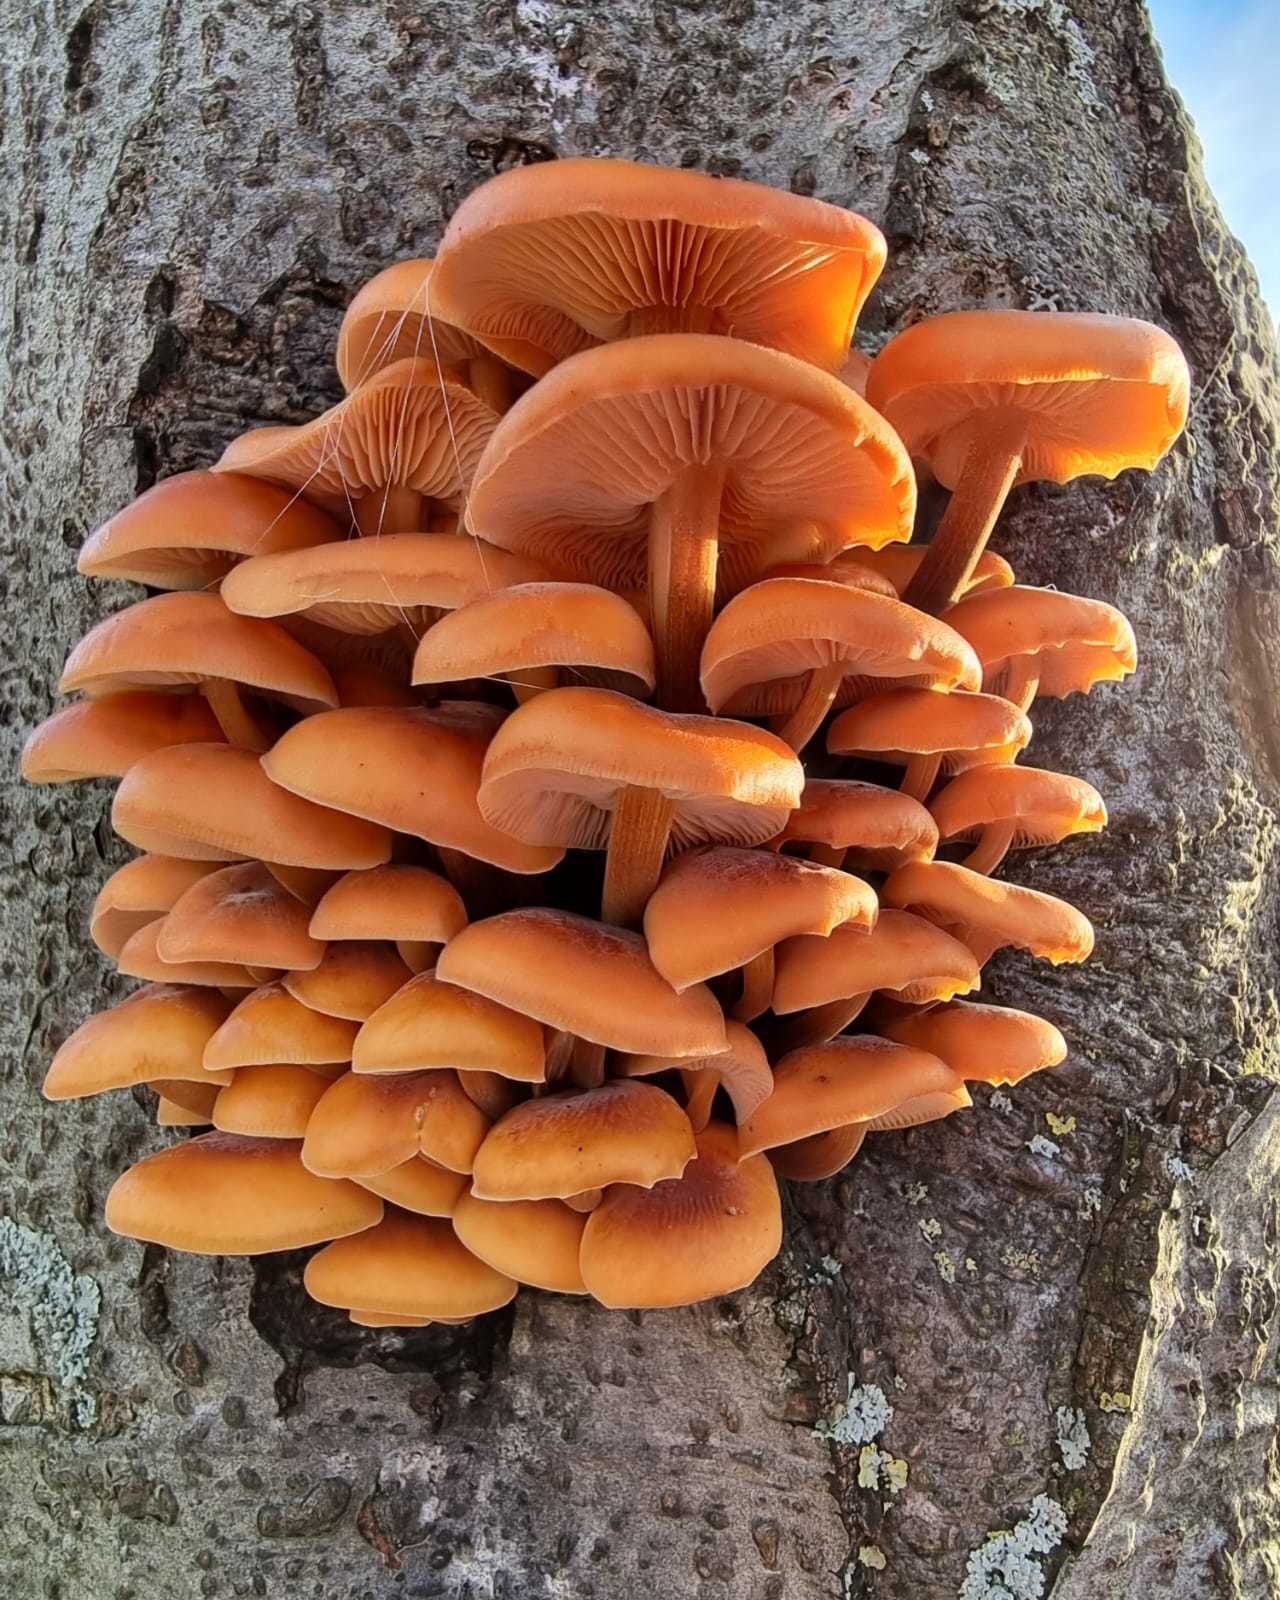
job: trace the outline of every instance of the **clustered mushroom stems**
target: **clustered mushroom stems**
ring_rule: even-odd
[[[923,803],[927,801],[937,781],[943,758],[941,751],[927,754],[913,755],[906,764],[899,787],[902,793]]]

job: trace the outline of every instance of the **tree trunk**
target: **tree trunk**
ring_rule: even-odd
[[[918,313],[981,303],[1126,312],[1161,322],[1187,350],[1196,388],[1189,435],[1155,476],[1016,491],[995,542],[1024,578],[1115,601],[1134,619],[1143,660],[1129,685],[1038,707],[1032,760],[1089,778],[1108,800],[1110,831],[1018,862],[1019,877],[1074,901],[1099,925],[1098,954],[1082,970],[993,962],[987,993],[1057,1020],[1073,1046],[1068,1063],[935,1128],[873,1138],[845,1178],[794,1192],[784,1255],[752,1291],[690,1311],[618,1316],[538,1293],[470,1328],[361,1332],[303,1299],[297,1257],[215,1261],[142,1248],[105,1232],[100,1211],[112,1176],[162,1139],[129,1096],[46,1108],[37,1090],[51,1051],[86,1014],[122,992],[86,941],[91,895],[126,853],[110,833],[106,786],[8,792],[4,820],[12,855],[1,905],[6,1219],[0,1221],[0,1566],[10,1595],[113,1597],[698,1596],[702,1600],[982,1597],[1142,1597],[1262,1596],[1280,1585],[1277,1130],[1276,804],[1280,779],[1275,358],[1253,278],[1204,189],[1196,147],[1135,0],[615,0],[608,6],[538,0],[90,1],[0,0],[5,26],[4,588],[11,606],[1,691],[7,751],[46,710],[65,647],[127,592],[76,578],[73,554],[88,529],[159,475],[207,463],[248,423],[302,420],[336,398],[332,345],[345,299],[386,261],[432,251],[456,202],[495,169],[559,154],[610,153],[742,175],[858,207],[886,227],[892,261],[863,325],[871,343]]]

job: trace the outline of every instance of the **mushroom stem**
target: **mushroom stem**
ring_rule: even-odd
[[[703,1132],[710,1120],[715,1098],[720,1086],[719,1074],[710,1069],[705,1068],[698,1070],[683,1069],[680,1074],[685,1097],[685,1110],[695,1133]]]
[[[553,1030],[547,1039],[545,1063],[545,1085],[553,1085],[561,1081],[569,1071],[574,1051],[575,1039],[573,1035],[563,1030]],[[535,1092],[544,1086],[535,1085]]]
[[[441,946],[433,942],[416,940],[395,940],[398,954],[410,971],[416,975],[434,966]]]
[[[1008,667],[1001,696],[1025,713],[1033,702],[1038,692],[1040,677],[1037,658],[1031,655],[1023,655],[1013,659]]]
[[[968,869],[987,876],[1000,865],[1012,845],[1016,826],[1012,820],[992,824],[984,828],[974,849],[960,864]]]
[[[870,993],[863,993],[806,1010],[784,1024],[770,1042],[776,1055],[799,1048],[826,1042],[836,1037],[861,1014],[870,998]]]
[[[939,615],[963,593],[1017,476],[1028,435],[1028,419],[1016,411],[980,413],[976,419],[968,454],[949,502],[925,556],[902,596],[904,602],[922,611]]]
[[[569,1074],[575,1085],[582,1089],[598,1088],[605,1080],[605,1045],[577,1037],[574,1042],[570,1061]]]
[[[777,1174],[792,1181],[813,1182],[833,1176],[847,1166],[862,1146],[866,1132],[866,1123],[853,1123],[799,1140],[793,1144],[779,1147],[768,1153]]]
[[[353,507],[355,522],[361,534],[366,536],[421,531],[427,519],[423,495],[405,485],[388,484],[356,500]]]
[[[770,947],[753,958],[742,968],[742,992],[740,998],[731,1011],[732,1018],[748,1024],[761,1015],[771,1004],[775,973],[774,950]]]
[[[227,679],[208,679],[203,686],[203,694],[229,744],[261,754],[271,748],[271,738],[263,732],[245,705],[237,684]]]
[[[663,709],[687,712],[705,711],[699,680],[700,655],[714,612],[720,509],[725,480],[725,469],[700,465],[687,468],[653,504],[650,511],[648,546],[648,584],[657,662],[656,704]]]
[[[469,385],[476,396],[498,415],[504,414],[511,404],[512,397],[511,373],[502,361],[491,355],[476,355],[470,360],[468,372]]]
[[[602,920],[621,928],[639,928],[645,907],[659,880],[667,846],[674,803],[659,790],[630,785],[624,789],[615,808],[606,864],[602,902]]]
[[[936,782],[942,762],[942,752],[913,755],[906,765],[900,785],[900,792],[923,803],[927,802],[928,797]]]
[[[502,679],[510,683],[517,703],[522,704],[542,694],[559,686],[559,668],[555,666],[525,668],[499,674]]]
[[[833,704],[846,674],[846,666],[837,662],[810,672],[801,699],[788,717],[779,720],[776,730],[779,737],[797,753],[802,751],[819,727]]]

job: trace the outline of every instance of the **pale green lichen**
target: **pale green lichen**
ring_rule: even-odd
[[[964,1259],[964,1266],[966,1271],[970,1273],[977,1273],[977,1264],[973,1257],[967,1255]]]
[[[918,1224],[919,1230],[926,1243],[932,1243],[942,1236],[942,1225],[935,1217],[922,1218]]]
[[[1187,1163],[1171,1154],[1166,1156],[1165,1161],[1166,1173],[1176,1182],[1190,1182],[1194,1180],[1194,1171]]]
[[[0,1278],[10,1282],[9,1304],[29,1313],[33,1341],[64,1388],[71,1391],[76,1422],[88,1427],[96,1417],[96,1399],[82,1387],[88,1371],[88,1357],[96,1334],[101,1307],[101,1292],[95,1280],[85,1274],[76,1274],[54,1238],[1,1217],[0,1222]]]
[[[1065,1536],[1068,1518],[1062,1507],[1047,1495],[1039,1495],[1032,1502],[1027,1516],[1012,1529],[991,1534],[983,1545],[969,1555],[964,1582],[959,1592],[959,1600],[1039,1600],[1044,1593],[1046,1577],[1040,1558],[1052,1552]]]
[[[880,1388],[875,1385],[857,1386],[851,1374],[849,1379],[848,1396],[845,1404],[837,1408],[830,1417],[819,1422],[814,1431],[820,1437],[842,1444],[859,1445],[871,1442],[882,1432],[892,1418],[893,1408]]]
[[[1039,1274],[1041,1260],[1038,1250],[1023,1251],[1010,1244],[1003,1248],[1000,1258],[1003,1264],[1011,1268],[1028,1272],[1034,1276]]]
[[[1051,1111],[1045,1113],[1045,1120],[1054,1136],[1060,1138],[1068,1135],[1075,1131],[1078,1122],[1074,1115],[1059,1115]]]
[[[861,1545],[858,1551],[858,1560],[861,1565],[874,1571],[883,1571],[887,1566],[887,1559],[884,1553],[875,1545]]]
[[[1083,1218],[1098,1213],[1102,1210],[1103,1197],[1101,1189],[1095,1186],[1088,1186],[1082,1192],[1077,1213]]]
[[[1057,1434],[1056,1441],[1065,1468],[1072,1471],[1082,1469],[1087,1463],[1091,1447],[1091,1441],[1084,1412],[1073,1407],[1059,1406],[1056,1411]]]
[[[880,1490],[892,1497],[897,1495],[905,1488],[909,1478],[909,1464],[905,1459],[896,1458],[872,1444],[865,1444],[859,1452],[858,1486],[870,1490]]]
[[[935,1251],[932,1258],[940,1276],[945,1283],[952,1284],[956,1281],[956,1270],[955,1265],[949,1254],[944,1250]]]
[[[928,1198],[929,1192],[927,1185],[921,1182],[913,1182],[906,1185],[904,1189],[905,1197],[911,1205],[920,1205]]]
[[[1102,1391],[1098,1398],[1098,1404],[1100,1409],[1105,1412],[1128,1412],[1132,1405],[1132,1397],[1130,1393],[1123,1391],[1112,1392]]]

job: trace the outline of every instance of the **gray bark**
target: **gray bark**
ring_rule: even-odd
[[[37,1086],[57,1042],[120,989],[87,945],[85,913],[108,866],[121,860],[104,786],[7,793],[3,929],[4,1210],[0,1228],[0,1573],[19,1596],[497,1596],[950,1597],[1005,1555],[1010,1594],[1074,1600],[1150,1595],[1262,1597],[1280,1585],[1276,995],[1277,721],[1276,364],[1252,274],[1203,187],[1197,150],[1136,0],[616,0],[608,7],[540,0],[222,0],[0,0],[4,29],[3,577],[8,643],[0,679],[6,753],[47,709],[64,648],[124,593],[75,578],[73,554],[86,530],[160,474],[208,462],[248,423],[302,419],[336,397],[329,352],[345,298],[385,261],[430,251],[457,200],[497,168],[554,154],[611,153],[740,174],[856,206],[885,225],[893,260],[864,324],[871,343],[918,312],[975,304],[1096,308],[1154,318],[1183,342],[1196,378],[1191,431],[1155,478],[1018,491],[997,542],[1024,577],[1116,601],[1135,621],[1144,658],[1135,681],[1038,712],[1033,758],[1094,781],[1112,808],[1108,834],[1019,862],[1022,879],[1077,902],[1100,926],[1098,955],[1083,970],[996,961],[988,992],[1058,1020],[1073,1045],[1067,1064],[936,1128],[874,1139],[847,1177],[795,1195],[783,1257],[752,1292],[690,1311],[621,1317],[535,1293],[471,1329],[357,1333],[302,1300],[296,1260],[195,1260],[111,1238],[99,1216],[113,1174],[158,1141],[139,1099],[45,1107]]]

